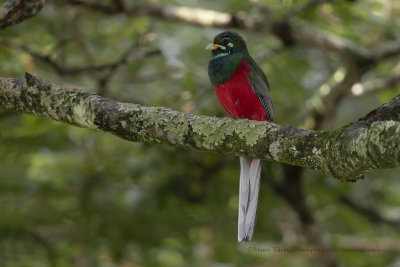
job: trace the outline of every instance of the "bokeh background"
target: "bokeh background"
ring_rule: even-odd
[[[0,112],[0,266],[325,266],[400,266],[400,187],[399,170],[383,170],[366,173],[366,178],[355,183],[346,183],[311,170],[288,166],[273,162],[264,162],[256,232],[252,243],[237,244],[238,160],[232,156],[184,151],[172,147],[128,142],[106,133],[71,126],[31,115]],[[241,33],[247,41],[250,52],[268,76],[275,105],[276,123],[312,129],[334,129],[358,118],[400,93],[400,51],[364,68],[363,62],[353,67],[351,56],[314,43],[289,42],[270,31],[271,25],[282,22],[306,27],[310,32],[344,40],[367,52],[378,50],[398,41],[400,30],[400,2],[395,0],[321,1],[264,0],[204,1],[185,0],[165,1],[113,1],[66,0],[47,2],[35,17],[0,31],[0,76],[22,78],[25,72],[33,73],[64,87],[81,88],[119,101],[166,107],[199,115],[224,116],[207,77],[207,66],[210,55],[204,48],[221,29],[206,22],[231,14],[238,18],[253,19],[265,27],[253,29],[251,24],[240,23],[228,28]],[[359,77],[344,85],[343,78],[359,70]],[[332,100],[329,95],[334,89],[342,92]],[[191,21],[191,17],[202,17],[204,24]],[[356,250],[363,248],[379,250],[370,252]],[[311,254],[303,249],[321,250]],[[177,11],[181,16],[171,17]]]

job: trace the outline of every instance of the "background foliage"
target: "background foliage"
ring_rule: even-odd
[[[29,115],[0,113],[0,266],[237,266],[397,266],[400,262],[400,209],[400,185],[398,170],[377,171],[366,175],[366,179],[353,184],[341,182],[314,171],[293,169],[300,179],[290,179],[290,168],[277,163],[264,162],[262,186],[260,192],[257,227],[253,244],[237,244],[238,163],[236,158],[212,154],[187,152],[168,147],[126,142],[108,134],[74,127]],[[72,4],[73,0],[48,2],[34,18],[0,31],[0,72],[3,77],[23,77],[24,72],[34,73],[67,87],[90,88],[95,92],[117,100],[155,106],[165,106],[188,113],[224,116],[207,77],[208,52],[203,49],[221,29],[209,27],[205,28],[156,17],[128,15],[123,12],[107,14]],[[265,17],[269,21],[279,21],[290,14],[296,22],[303,22],[328,34],[334,34],[367,48],[379,48],[383,43],[397,39],[400,32],[400,3],[394,0],[336,1],[285,1],[281,0],[209,1],[176,0],[172,1],[150,1],[155,6],[178,6]],[[239,31],[247,41],[250,52],[268,76],[275,105],[277,124],[298,126],[306,117],[314,96],[339,75],[343,75],[345,64],[338,54],[317,47],[296,45],[286,46],[276,37],[270,34],[249,32],[243,29]],[[398,57],[393,56],[362,75],[361,81],[348,92],[323,119],[321,129],[333,129],[357,118],[399,93],[400,87],[394,83],[383,90],[359,90],[388,77],[400,74]],[[286,252],[256,252],[275,248],[334,248],[339,249],[378,248],[379,252],[374,253],[341,251],[332,253]],[[148,1],[134,1],[144,4]]]

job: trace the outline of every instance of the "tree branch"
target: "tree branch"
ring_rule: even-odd
[[[48,0],[7,0],[0,8],[0,29],[3,29],[13,25],[21,22],[31,17],[36,15],[41,9]]]
[[[203,27],[235,28],[255,32],[261,32],[274,34],[277,37],[286,45],[300,44],[301,45],[310,45],[333,51],[338,52],[342,55],[350,55],[364,56],[364,49],[349,41],[338,36],[329,35],[319,32],[314,28],[298,21],[295,23],[290,23],[286,20],[274,22],[265,20],[264,17],[256,17],[241,13],[230,13],[222,12],[206,9],[171,6],[166,6],[151,4],[139,4],[137,3],[126,6],[122,9],[95,1],[81,0],[66,0],[65,2],[70,4],[84,7],[89,9],[107,14],[112,14],[123,13],[134,16],[146,16]]]
[[[141,105],[117,102],[94,94],[86,93],[76,89],[67,90],[26,73],[26,82],[16,79],[0,78],[0,110],[30,113],[81,127],[106,131],[130,141],[169,145],[190,150],[214,152],[276,161],[316,169],[340,179],[357,180],[363,172],[374,169],[399,167],[400,161],[400,95],[370,113],[360,120],[333,131],[309,131],[267,122],[198,116],[182,113],[161,107],[147,107]]]
[[[25,52],[29,54],[34,58],[39,60],[47,64],[55,70],[58,74],[65,75],[74,75],[86,72],[112,71],[119,67],[123,65],[130,64],[148,57],[150,57],[161,54],[161,49],[155,49],[148,51],[144,52],[138,51],[138,47],[133,47],[126,52],[118,59],[113,62],[95,65],[89,65],[78,67],[71,67],[65,66],[61,64],[54,60],[50,54],[42,54],[31,49],[27,46],[18,44],[14,42],[7,40],[0,39],[0,45],[6,46],[18,49]]]
[[[360,84],[361,88],[360,92],[355,91],[354,93],[352,89],[352,94],[357,96],[365,93],[369,93],[376,92],[389,88],[397,86],[400,82],[400,73],[395,73],[397,74],[392,74],[384,78],[377,79],[365,85],[365,86],[361,85]]]
[[[339,198],[342,203],[346,205],[350,208],[367,217],[373,222],[384,223],[392,226],[398,228],[400,225],[400,221],[384,217],[379,211],[379,210],[374,209],[371,207],[358,203],[351,198],[346,196],[343,196]]]

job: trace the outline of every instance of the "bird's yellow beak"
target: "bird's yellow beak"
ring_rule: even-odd
[[[207,50],[211,50],[212,51],[216,49],[221,48],[223,50],[224,50],[227,48],[223,46],[218,44],[211,43],[207,45],[205,49]]]

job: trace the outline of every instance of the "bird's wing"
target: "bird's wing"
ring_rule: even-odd
[[[266,113],[268,121],[273,121],[274,117],[274,108],[271,96],[269,90],[269,86],[268,81],[265,75],[261,69],[257,66],[253,59],[249,59],[249,64],[252,68],[252,71],[249,73],[248,80],[251,86],[263,107]]]

